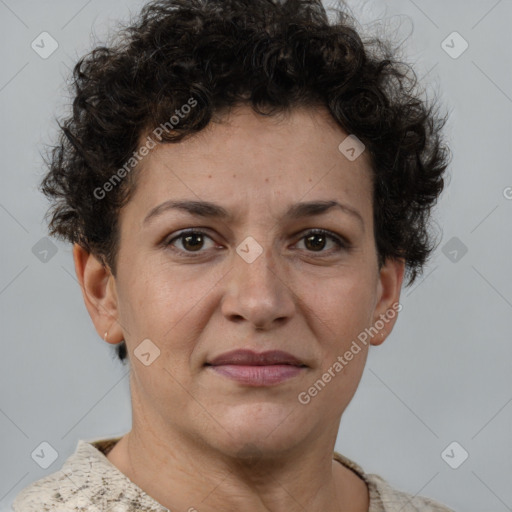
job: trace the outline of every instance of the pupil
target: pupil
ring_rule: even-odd
[[[324,235],[318,234],[314,234],[306,238],[306,247],[310,242],[310,248],[314,249],[312,250],[323,249],[325,246],[325,239]],[[317,241],[320,239],[320,243],[311,243],[316,237]]]
[[[322,250],[325,246],[325,239],[324,235],[318,234],[314,234],[306,238],[306,246],[311,249],[316,250]],[[192,234],[184,237],[184,246],[193,250],[201,247],[203,242],[201,234]]]
[[[202,243],[202,236],[199,234],[193,234],[185,236],[184,241],[184,246],[188,248],[196,249],[201,247]],[[200,241],[194,244],[194,243],[190,241],[195,239]]]

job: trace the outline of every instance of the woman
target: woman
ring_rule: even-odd
[[[282,3],[266,0],[161,0],[147,4],[137,21],[120,33],[118,41],[87,54],[75,67],[73,114],[61,124],[61,137],[50,156],[42,190],[52,201],[50,233],[73,243],[74,262],[86,306],[97,331],[130,366],[133,430],[120,438],[80,443],[61,469],[24,489],[13,504],[15,512],[50,510],[255,511],[450,511],[433,500],[400,492],[334,450],[340,419],[359,385],[370,345],[382,344],[396,323],[404,275],[412,285],[434,247],[428,228],[429,213],[441,192],[449,154],[439,134],[444,122],[418,94],[413,70],[394,60],[390,48],[380,41],[363,43],[343,11],[330,23],[319,2],[294,0]]]

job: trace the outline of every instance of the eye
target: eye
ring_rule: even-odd
[[[180,252],[191,253],[200,253],[204,247],[206,239],[210,240],[212,243],[211,248],[215,246],[212,239],[205,232],[194,230],[189,230],[181,233],[164,244],[167,246],[171,246]],[[181,244],[181,248],[175,246],[176,240]]]
[[[328,231],[320,229],[315,229],[307,232],[300,240],[304,240],[304,245],[309,252],[336,252],[343,249],[348,249],[349,247],[348,243],[344,242],[341,238]],[[330,250],[325,251],[326,246],[329,250],[329,243],[330,242]]]
[[[198,256],[207,251],[201,249],[214,249],[216,245],[212,238],[202,231],[196,229],[184,231],[180,233],[164,243],[164,245],[181,254],[187,256]],[[304,241],[304,246],[307,251],[325,254],[350,249],[350,244],[340,237],[328,231],[321,229],[313,229],[308,231],[300,240],[300,242]],[[210,240],[210,247],[205,243]]]

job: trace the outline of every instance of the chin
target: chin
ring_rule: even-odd
[[[264,457],[268,455],[274,457],[280,452],[286,452],[308,435],[308,422],[306,418],[297,418],[292,405],[288,407],[278,403],[261,403],[245,404],[224,409],[221,414],[214,414],[218,418],[223,418],[220,422],[225,430],[216,432],[222,436],[215,441],[219,449],[224,453],[231,456],[242,458]],[[297,413],[302,412],[300,408],[296,407]]]

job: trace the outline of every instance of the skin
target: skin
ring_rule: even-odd
[[[403,260],[389,260],[379,271],[373,231],[372,191],[367,153],[350,162],[337,148],[347,135],[323,109],[296,109],[286,115],[264,117],[241,105],[198,134],[179,143],[157,146],[142,162],[135,193],[120,213],[120,239],[116,275],[80,246],[74,245],[75,266],[87,308],[99,335],[114,344],[125,338],[131,363],[132,428],[108,455],[108,459],[148,494],[170,510],[227,511],[368,511],[368,487],[358,476],[332,458],[340,420],[361,379],[369,348],[368,344],[306,405],[299,403],[298,394],[312,386],[361,333],[399,302],[404,270]],[[274,386],[249,388],[204,367],[205,361],[236,348],[248,348],[258,352],[275,349],[291,352],[308,366],[300,375]],[[211,201],[227,209],[232,218],[225,220],[196,216],[172,208],[144,223],[144,219],[153,208],[170,199]],[[363,220],[335,208],[318,215],[289,219],[282,215],[292,203],[334,199],[358,211]],[[160,349],[160,355],[148,367],[132,354],[141,341],[148,338]],[[251,264],[239,256],[235,249],[250,235],[264,250]],[[307,243],[308,229],[322,228],[348,240],[350,248],[338,249],[330,237]],[[189,244],[182,238],[164,246],[186,228],[200,228],[206,236]],[[374,346],[383,342],[394,326],[396,314],[370,342]]]

